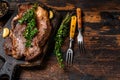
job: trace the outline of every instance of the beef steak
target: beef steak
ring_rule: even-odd
[[[12,44],[11,44],[12,46],[8,48],[8,47],[5,48],[10,49],[8,50],[12,52],[7,55],[10,55],[14,57],[14,58],[19,59],[23,57],[25,57],[25,60],[31,60],[35,58],[41,54],[42,54],[44,47],[46,44],[48,40],[51,33],[51,30],[52,28],[50,24],[48,13],[46,10],[39,6],[37,8],[35,12],[36,16],[36,20],[38,32],[32,40],[32,44],[31,42],[32,46],[30,47],[26,47],[25,44],[26,40],[23,35],[24,32],[26,28],[26,24],[22,24],[16,23],[28,9],[32,8],[32,5],[25,4],[21,5],[20,5],[18,10],[18,14],[13,18],[12,23],[12,27],[11,32],[9,38],[12,40],[10,40]],[[6,42],[5,44],[10,44]]]

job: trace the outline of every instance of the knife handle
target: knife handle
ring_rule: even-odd
[[[71,19],[70,32],[70,38],[72,38],[73,39],[75,34],[76,24],[76,16],[72,16]]]
[[[81,8],[77,8],[76,10],[77,16],[78,28],[79,29],[83,28],[82,27],[82,21],[81,12]]]

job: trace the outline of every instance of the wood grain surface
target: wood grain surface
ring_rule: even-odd
[[[78,32],[76,29],[74,44],[74,60],[73,65],[72,67],[68,67],[64,70],[61,69],[57,63],[56,57],[55,56],[52,51],[48,52],[41,66],[32,67],[30,68],[26,68],[20,67],[20,68],[16,70],[15,79],[16,80],[64,80],[120,80],[120,68],[119,70],[120,64],[120,5],[120,1],[118,0],[71,0],[35,0],[41,2],[47,6],[52,8],[56,10],[62,14],[66,13],[68,11],[75,10],[76,7],[80,7],[82,9],[83,27],[84,43],[85,51],[84,53],[80,53],[78,46],[76,37],[77,37]],[[63,45],[61,49],[63,54],[64,59],[65,59],[65,55],[68,48],[69,42],[69,38],[68,36],[65,40]],[[24,1],[26,1],[30,2],[32,0],[23,0],[19,1],[15,0],[7,0],[10,2],[11,6],[11,10],[14,10],[14,5],[15,7],[16,3],[20,3]],[[7,20],[0,20],[0,26],[3,26]]]

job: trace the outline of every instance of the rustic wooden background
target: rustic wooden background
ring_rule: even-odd
[[[120,1],[118,0],[70,0],[34,0],[35,1],[39,1],[46,5],[47,6],[52,8],[56,10],[62,14],[68,11],[74,10],[77,6],[78,7],[82,8],[83,12],[83,26],[84,44],[86,52],[84,53],[80,53],[78,47],[76,38],[75,36],[74,47],[74,63],[72,67],[65,70],[60,69],[57,63],[55,56],[51,52],[47,54],[44,60],[42,65],[40,66],[29,68],[20,68],[16,70],[15,79],[16,80],[64,80],[120,80],[120,68],[119,70],[120,64]],[[13,11],[15,7],[16,3],[20,3],[25,1],[27,2],[31,2],[32,0],[6,0],[10,2],[10,11],[8,16],[7,17],[9,18]],[[69,39],[67,36],[61,50],[62,50],[64,57],[69,44]],[[0,19],[0,24],[1,28],[2,28],[7,20],[8,19],[2,19],[1,21]],[[2,65],[2,61],[0,59],[0,66]],[[76,32],[76,37],[77,35],[77,30]]]

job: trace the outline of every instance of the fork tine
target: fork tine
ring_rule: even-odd
[[[80,53],[82,53],[81,46],[80,40],[78,43]]]
[[[69,63],[69,51],[68,49],[66,56],[66,62],[68,66]]]
[[[69,53],[67,62],[67,66],[70,66],[71,62],[71,54]]]
[[[81,48],[81,52],[83,55],[83,46],[82,42],[80,44]]]
[[[72,64],[70,63],[71,61],[71,53],[69,53],[68,65]]]
[[[84,43],[79,41],[78,44],[80,52],[80,53],[84,54],[82,53],[85,53],[85,50]]]
[[[73,53],[71,53],[71,62],[70,62],[72,65],[73,57]]]
[[[80,45],[81,45],[81,52],[83,55],[84,51],[83,53],[83,48],[82,41]]]
[[[66,59],[66,63],[68,63],[68,54],[69,54],[67,50]]]
[[[81,44],[82,46],[82,52],[85,53],[85,49],[83,41]]]

